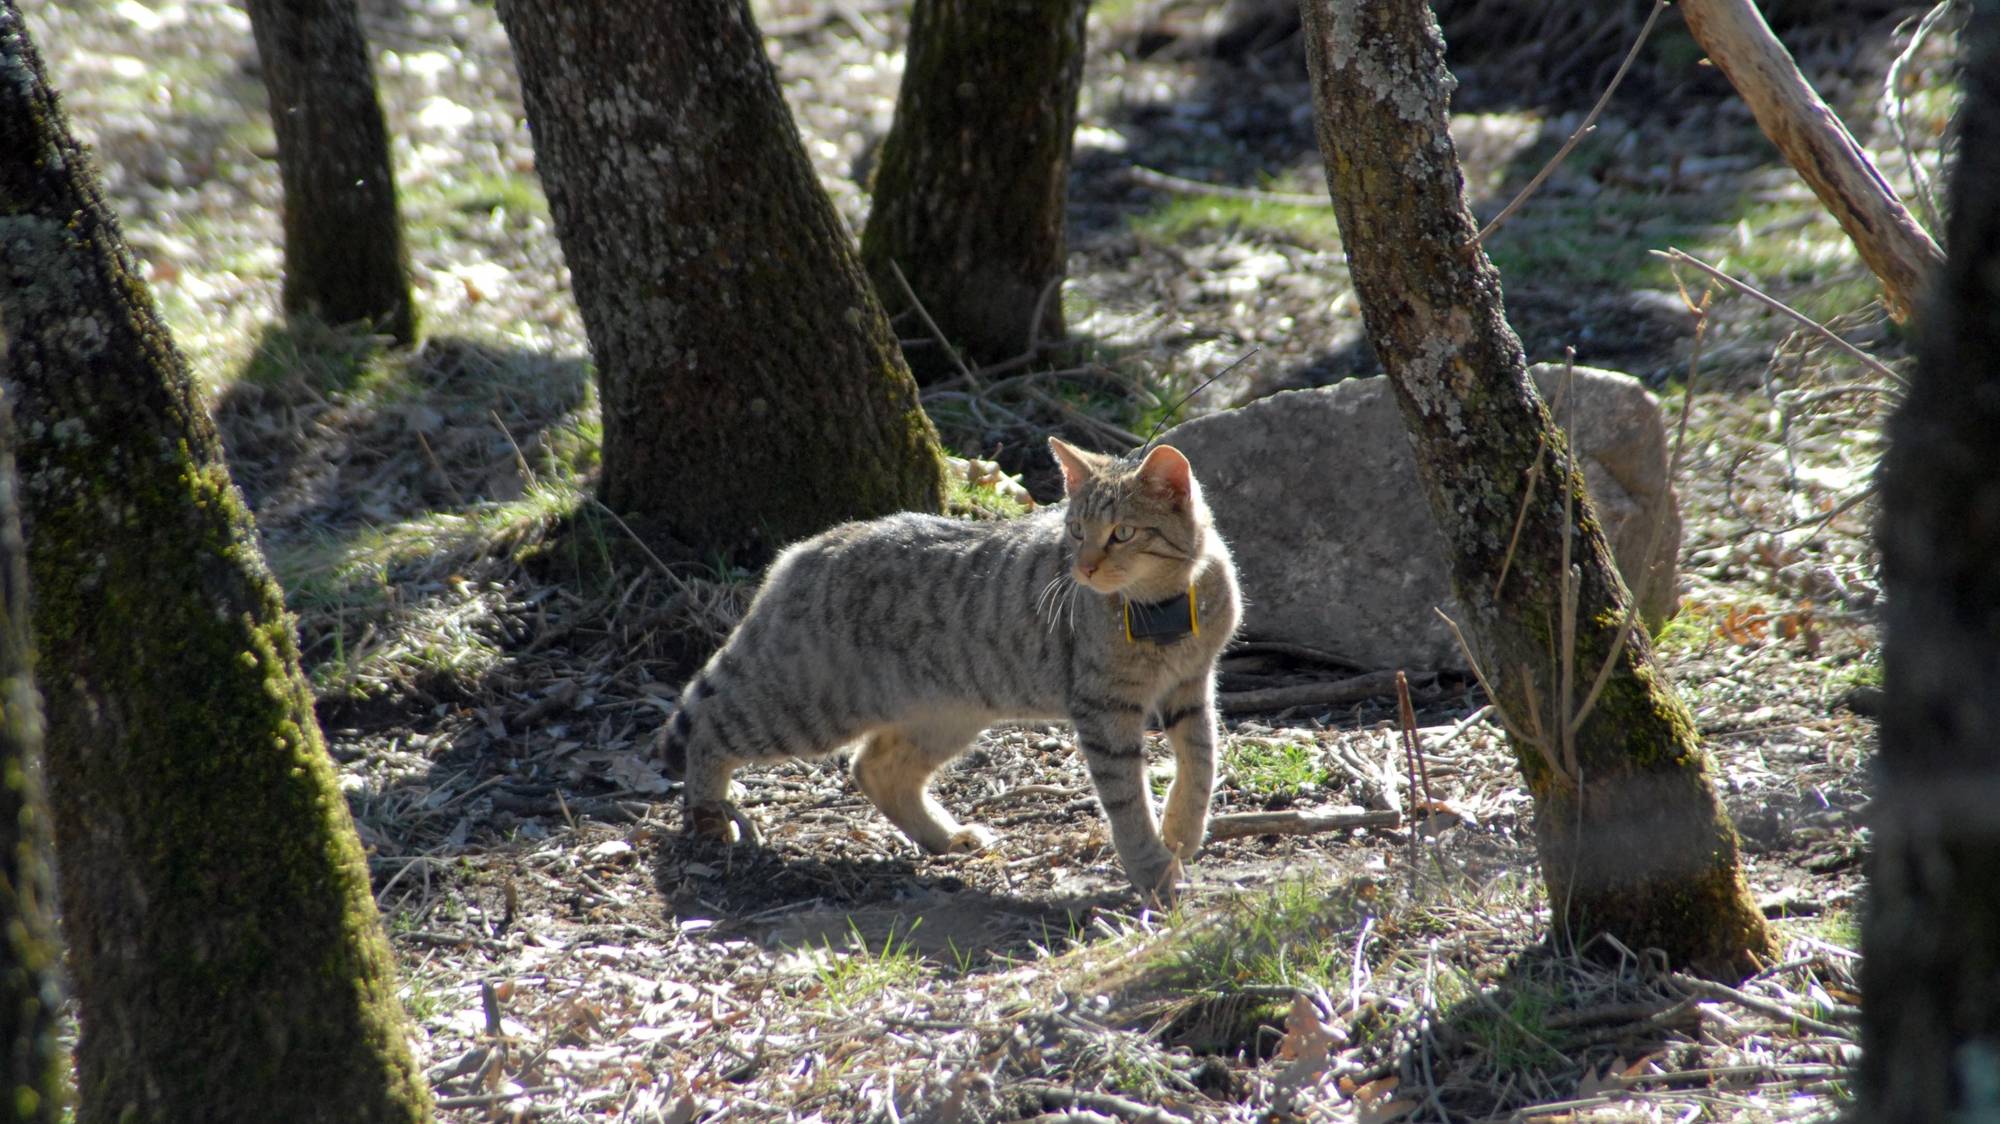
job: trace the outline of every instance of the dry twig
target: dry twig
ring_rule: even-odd
[[[1210,818],[1207,839],[1211,842],[1222,840],[1265,835],[1302,835],[1361,828],[1396,827],[1402,822],[1402,814],[1395,810],[1318,813],[1286,811],[1224,814]]]
[[[1277,711],[1299,706],[1341,705],[1388,695],[1394,691],[1396,672],[1379,671],[1336,681],[1221,693],[1218,698],[1220,709],[1232,713],[1248,713]]]
[[[1828,327],[1757,288],[1675,247],[1662,251],[1648,251],[1672,262],[1690,265],[1774,310],[1793,319],[1819,335],[1841,351],[1899,387],[1906,385],[1906,380],[1894,370],[1834,333]]]
[[[1465,245],[1468,253],[1480,245],[1535,192],[1567,157],[1585,135],[1594,128],[1595,122],[1626,75],[1660,15],[1667,6],[1667,0],[1656,0],[1628,52],[1596,103],[1558,151],[1517,195]]]

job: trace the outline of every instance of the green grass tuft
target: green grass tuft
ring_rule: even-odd
[[[830,942],[824,946],[815,973],[826,1001],[836,1007],[846,1007],[874,997],[892,988],[911,985],[926,977],[929,970],[910,939],[920,919],[899,936],[892,927],[878,949],[871,949],[857,927],[850,922],[850,948],[842,950],[833,948]]]
[[[1223,765],[1225,779],[1253,798],[1302,795],[1323,786],[1329,778],[1318,748],[1302,742],[1286,740],[1239,739],[1232,742],[1225,751]]]
[[[1172,196],[1151,210],[1130,219],[1131,227],[1138,235],[1170,244],[1204,241],[1219,233],[1260,235],[1270,240],[1321,250],[1337,249],[1340,244],[1338,225],[1331,208],[1299,206],[1265,200],[1204,196]]]

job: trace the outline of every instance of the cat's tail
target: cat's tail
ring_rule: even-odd
[[[683,690],[675,714],[655,737],[655,752],[667,777],[673,780],[684,780],[687,772],[688,742],[692,731],[695,707],[715,693],[715,686],[712,680],[713,664],[694,675]]]

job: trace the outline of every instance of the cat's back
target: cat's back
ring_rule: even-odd
[[[1009,519],[974,521],[924,513],[904,512],[870,520],[842,524],[786,548],[772,566],[773,579],[800,567],[905,563],[911,566],[934,566],[958,556],[1045,543],[1054,545],[1061,526],[1047,511]]]
[[[846,616],[869,607],[895,604],[928,591],[960,590],[968,597],[984,586],[1047,571],[1042,580],[1059,571],[1062,527],[1059,510],[1046,510],[1008,519],[973,521],[921,513],[904,513],[841,525],[788,547],[772,564],[756,601],[838,601],[825,607]]]

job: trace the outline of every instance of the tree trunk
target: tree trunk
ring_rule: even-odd
[[[1740,875],[1736,834],[1714,793],[1692,718],[1651,659],[1647,637],[1627,616],[1628,598],[1562,441],[1527,378],[1520,344],[1504,319],[1498,275],[1482,253],[1463,250],[1475,233],[1445,117],[1450,77],[1435,20],[1422,0],[1302,0],[1321,145],[1356,294],[1410,433],[1424,491],[1447,546],[1447,563],[1475,656],[1510,723],[1517,760],[1535,801],[1538,848],[1556,924],[1580,947],[1601,932],[1716,976],[1742,976],[1771,950],[1770,937]],[[1543,447],[1553,480],[1530,492],[1516,545],[1509,543],[1530,471]],[[1571,721],[1614,646],[1612,671],[1581,724]],[[1574,613],[1564,613],[1565,572],[1573,573]],[[1573,635],[1574,660],[1559,658],[1566,634]],[[1565,503],[1573,505],[1573,531],[1565,535]]]
[[[405,344],[415,341],[417,324],[385,130],[368,52],[354,0],[249,0],[248,5],[270,106],[284,191],[285,271],[282,302],[287,313],[312,315],[333,325],[361,321]]]
[[[2000,1119],[2000,881],[2000,691],[2000,463],[1993,454],[2000,428],[2000,247],[2000,205],[1991,188],[2000,167],[2000,15],[1991,4],[1976,4],[1966,30],[1959,162],[1953,174],[1948,260],[1921,319],[1919,362],[1904,402],[1891,423],[1881,474],[1879,541],[1883,560],[1885,706],[1881,721],[1868,902],[1863,932],[1863,1053],[1856,1119],[1881,1124]]]
[[[862,239],[862,256],[883,302],[895,312],[901,336],[924,341],[906,350],[921,382],[934,381],[957,370],[914,311],[890,264],[894,262],[944,336],[973,364],[1009,359],[1064,336],[1059,288],[1065,273],[1064,207],[1085,44],[1086,0],[914,0],[908,56],[891,130],[883,144],[873,186],[874,205]]]
[[[410,1057],[387,946],[375,913],[366,865],[317,727],[288,616],[256,544],[252,522],[228,477],[214,430],[102,198],[94,166],[70,134],[13,0],[0,6],[0,238],[0,319],[10,336],[5,381],[16,397],[22,499],[41,686],[47,702],[47,771],[57,847],[61,917],[80,1009],[78,1120],[420,1121],[428,1116],[428,1095]]]
[[[609,0],[584,5],[503,2],[499,9],[515,51],[541,174],[596,362],[603,409],[603,498],[612,509],[659,518],[678,537],[701,550],[757,555],[843,520],[942,505],[943,479],[938,441],[844,227],[810,166],[745,0]]]
[[[6,1029],[4,1072],[0,1072],[0,1116],[17,1124],[54,1124],[63,1116],[66,1061],[57,1038],[60,1003],[50,863],[51,835],[41,777],[42,728],[39,701],[33,682],[24,550],[19,527],[12,453],[13,439],[6,401],[0,399],[0,1017]]]
[[[1908,321],[1931,275],[1942,265],[1943,253],[1906,209],[1837,116],[1813,90],[1751,0],[1682,0],[1681,10],[1691,32],[1712,61],[1726,75],[1749,106],[1762,129],[1840,223],[1883,286],[1886,304],[1895,321]]]

